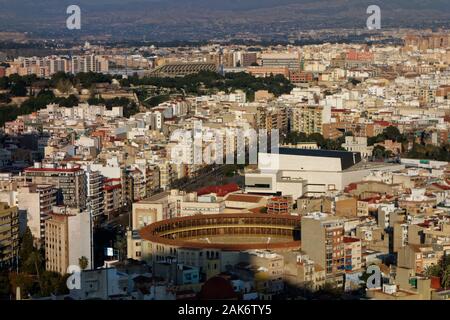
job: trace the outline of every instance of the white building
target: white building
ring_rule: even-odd
[[[377,170],[392,171],[404,168],[400,165],[361,162],[361,153],[342,151],[312,150],[305,149],[280,148],[278,154],[263,153],[259,153],[258,162],[258,171],[246,173],[245,178],[245,188],[247,193],[258,193],[271,194],[292,195],[295,199],[305,194],[309,196],[322,195],[332,192],[342,191],[345,187],[351,183],[360,181],[372,171]]]
[[[368,146],[367,143],[367,137],[362,137],[346,136],[345,139],[345,143],[341,145],[346,151],[355,152],[359,152],[363,158],[367,158],[372,156],[373,148],[373,146]]]

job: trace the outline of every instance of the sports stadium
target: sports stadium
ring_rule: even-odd
[[[140,230],[141,239],[148,241],[154,245],[165,246],[173,248],[200,249],[217,249],[223,251],[236,251],[258,249],[300,249],[300,224],[301,218],[297,216],[287,215],[253,214],[241,214],[196,215],[187,217],[175,218],[154,223]]]

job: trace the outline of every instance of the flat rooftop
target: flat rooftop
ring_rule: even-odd
[[[341,151],[333,150],[311,149],[292,148],[288,148],[280,147],[279,150],[279,154],[284,155],[290,155],[312,157],[339,158],[341,161],[342,170],[345,170],[362,161],[360,152]]]
[[[145,204],[146,203],[151,203],[160,202],[168,196],[170,195],[170,192],[168,191],[160,193],[151,196],[145,199],[138,202],[137,203]]]

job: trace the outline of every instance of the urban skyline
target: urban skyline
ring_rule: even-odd
[[[46,0],[41,2],[0,0],[0,131],[0,300],[168,300],[183,304],[177,315],[196,314],[214,318],[215,309],[197,309],[189,302],[218,300],[245,304],[235,314],[268,316],[277,311],[277,301],[347,300],[450,300],[450,49],[450,8],[445,1],[300,1],[118,1],[78,2]],[[268,303],[259,309],[251,301]]]

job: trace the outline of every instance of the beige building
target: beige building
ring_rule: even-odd
[[[358,200],[353,197],[349,197],[347,198],[336,199],[335,204],[335,212],[337,216],[344,217],[353,217],[357,216],[357,204]]]
[[[5,203],[1,202],[0,203],[0,265],[11,265],[15,260],[18,254],[19,246],[19,222],[18,207],[11,207]]]
[[[259,292],[266,293],[274,293],[281,292],[284,287],[284,269],[285,265],[283,256],[274,252],[261,250],[250,250],[252,251],[240,252],[239,259],[240,263],[247,264],[254,270],[255,289]]]
[[[303,287],[314,291],[318,290],[325,284],[326,278],[326,274],[324,269],[320,265],[316,263],[312,260],[306,255],[302,254],[295,255],[295,259],[285,259],[285,273],[284,277],[286,282],[291,285]],[[292,253],[281,253],[289,257],[292,256]]]
[[[437,265],[444,253],[443,251],[435,251],[431,245],[419,245],[409,244],[400,249],[398,253],[398,266],[414,270],[415,274],[423,274],[427,268],[433,265]]]
[[[77,209],[73,209],[59,206],[61,207],[53,207],[53,212],[49,214],[49,218],[45,222],[45,248],[46,270],[57,272],[63,274],[67,274],[67,268],[71,265],[79,266],[80,258],[85,257],[88,263],[87,269],[93,269],[93,251],[92,222],[89,212],[81,212]]]
[[[336,276],[344,272],[344,223],[342,219],[330,216],[315,214],[317,215],[303,217],[301,225],[302,235],[301,234],[302,244],[302,250],[315,262],[325,269],[327,277]]]
[[[344,237],[344,243],[345,265],[345,271],[350,272],[359,271],[363,267],[362,254],[362,243],[361,239],[353,237]]]
[[[43,185],[29,184],[29,185],[18,188],[18,206],[20,211],[26,211],[27,220],[27,224],[35,240],[35,245],[40,245],[44,243],[45,237],[45,221],[49,216],[52,211],[52,207],[56,205],[56,189],[51,185]]]
[[[69,248],[68,237],[68,216],[66,215],[55,214],[51,213],[48,220],[45,223],[45,248],[46,270],[53,271],[63,274],[66,272],[69,265],[69,257],[68,252]]]
[[[69,164],[64,167],[57,167],[54,165],[44,166],[40,163],[36,163],[34,167],[27,168],[24,170],[26,181],[27,183],[42,184],[50,184],[55,186],[57,190],[57,197],[58,202],[71,207],[75,207],[83,209],[86,208],[87,189],[86,184],[86,176],[84,171],[80,167]]]
[[[331,116],[331,109],[327,107],[304,105],[292,108],[292,118],[291,131],[302,132],[309,135],[314,133],[318,133],[322,134],[323,130],[322,126],[324,123],[328,123]]]
[[[331,198],[321,197],[302,197],[297,199],[297,210],[298,214],[302,215],[306,215],[312,212],[318,212],[331,213],[333,200]]]
[[[165,192],[153,196],[145,200],[140,201],[133,204],[132,215],[132,226],[133,230],[138,230],[146,226],[155,222],[163,220],[168,218],[169,212],[168,198],[169,192]]]
[[[360,152],[362,157],[365,158],[372,156],[373,148],[373,146],[368,146],[367,143],[367,137],[366,137],[345,136],[345,143],[341,145],[345,150],[353,152]]]

